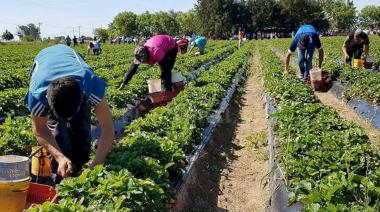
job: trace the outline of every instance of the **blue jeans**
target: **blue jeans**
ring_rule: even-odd
[[[312,61],[314,50],[314,48],[309,48],[302,50],[298,48],[298,63],[300,70],[302,76],[305,81],[307,80],[311,69],[312,69]]]

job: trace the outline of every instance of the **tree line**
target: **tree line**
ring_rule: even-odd
[[[288,33],[296,30],[300,25],[308,23],[314,25],[319,31],[334,30],[347,31],[357,27],[374,30],[380,28],[380,6],[366,6],[361,11],[357,11],[352,1],[348,0],[197,0],[193,9],[186,12],[178,12],[172,11],[151,13],[147,11],[141,14],[136,14],[132,12],[121,12],[117,14],[107,28],[97,28],[94,32],[95,36],[101,37],[106,39],[121,36],[133,37],[131,36],[150,36],[156,34],[189,35],[194,34],[200,34],[208,37],[225,39],[236,33],[239,27],[243,28],[247,33],[262,32],[283,32]],[[17,34],[21,40],[36,40],[40,39],[40,30],[33,24],[18,26]],[[7,29],[1,37],[6,40],[14,38]]]

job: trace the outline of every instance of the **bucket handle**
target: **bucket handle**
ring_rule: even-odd
[[[39,148],[33,152],[29,155],[29,159],[30,159],[40,151],[42,151],[42,148],[44,147],[41,147]]]

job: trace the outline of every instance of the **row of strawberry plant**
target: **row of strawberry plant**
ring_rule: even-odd
[[[108,71],[102,72],[101,76],[110,76],[115,78],[110,80],[111,86],[108,93],[111,105],[114,110],[122,108],[125,108],[126,104],[147,93],[147,89],[146,80],[150,78],[159,76],[159,68],[152,69],[148,66],[143,66],[142,68],[131,81],[126,89],[122,91],[116,90],[116,86],[119,84],[126,69],[130,60],[123,59],[124,64],[123,68],[118,68],[118,66]],[[19,89],[10,88],[3,91],[0,96],[0,118],[8,115],[15,116],[19,116],[26,115],[28,112],[26,106],[21,102],[25,94],[25,88],[23,88],[28,81],[29,80],[14,78],[13,81],[20,84],[19,86],[13,85]],[[204,55],[198,58],[194,58],[189,55],[186,58],[182,59],[184,66],[190,64],[196,69],[200,64],[214,59],[225,52],[230,52],[234,49],[230,46],[224,46],[227,44],[223,44],[222,48]],[[178,69],[185,70],[184,68],[181,68],[181,64],[177,65]]]
[[[65,209],[86,210],[120,210],[159,211],[164,210],[164,206],[173,196],[174,183],[181,177],[185,164],[185,153],[189,153],[202,137],[202,131],[206,126],[208,118],[217,107],[220,102],[238,70],[242,68],[248,69],[248,62],[246,57],[252,45],[248,44],[241,49],[200,75],[197,79],[186,85],[185,89],[168,106],[157,108],[144,118],[137,120],[128,127],[126,132],[127,136],[110,153],[104,166],[99,166],[92,170],[85,170],[83,174],[77,178],[66,179],[59,187],[59,194],[62,199],[58,205],[47,204],[41,207]],[[135,180],[128,184],[128,180]]]
[[[326,38],[322,38],[322,42],[325,52],[325,59],[323,67],[331,75],[333,79],[343,84],[344,85],[343,98],[347,100],[359,97],[377,105],[380,104],[380,73],[360,68],[353,68],[345,64],[341,47],[345,37],[328,37]],[[271,41],[274,48],[285,53],[290,44],[291,40],[289,39],[281,39],[279,40]],[[376,44],[380,44],[380,38],[376,37],[370,37],[371,41],[371,46],[370,55],[380,55],[380,50],[376,46]],[[317,54],[315,54],[315,59],[317,59]]]
[[[284,174],[286,186],[290,193],[288,201],[292,204],[297,201],[303,203],[305,211],[378,211],[380,207],[379,203],[380,195],[380,169],[378,168],[380,156],[371,146],[368,137],[362,129],[354,124],[341,119],[336,111],[321,104],[314,95],[311,88],[291,75],[284,75],[282,61],[272,52],[268,50],[268,46],[261,46],[262,62],[266,90],[272,98],[277,110],[272,116],[276,119],[274,126],[278,148],[277,157]]]
[[[377,105],[380,105],[380,73],[361,68],[353,68],[345,64],[344,63],[342,53],[340,48],[341,44],[334,40],[330,39],[326,39],[324,44],[326,49],[332,49],[326,53],[325,69],[338,81],[341,82],[344,86],[343,98],[348,100],[359,97],[364,99]],[[375,37],[371,37],[371,52],[376,54],[376,50],[372,49],[375,47],[374,43],[380,43],[380,41],[376,41]]]
[[[46,47],[54,44],[41,43],[37,43],[27,44],[23,43],[15,45],[17,44],[4,45],[0,46],[0,52],[2,56],[0,59],[0,72],[4,70],[8,70],[29,69],[31,65],[36,54],[41,50]],[[123,60],[127,58],[133,54],[134,45],[110,45],[106,44],[101,46],[104,54],[97,56],[93,56],[91,53],[87,55],[87,45],[80,45],[73,48],[82,54],[94,69],[105,67],[111,67],[124,64]],[[229,41],[209,41],[206,49],[211,51],[218,47],[222,42],[226,43]]]
[[[107,89],[108,98],[111,105],[113,118],[116,119],[124,116],[127,109],[123,108],[127,104],[147,93],[146,79],[159,75],[159,69],[157,68],[151,70],[152,73],[145,71],[141,74],[137,74],[135,78],[131,82],[125,91],[119,91],[111,87]],[[31,149],[31,145],[35,144],[35,139],[32,137],[25,140],[24,134],[15,134],[8,140],[8,135],[12,134],[14,128],[30,134],[31,133],[30,122],[29,118],[21,117],[15,117],[14,121],[4,124],[4,126],[0,125],[0,134],[4,135],[0,140],[0,151],[1,155],[11,153],[16,154],[27,155]],[[7,111],[7,113],[2,113],[0,116],[10,115],[23,116],[28,113],[27,109],[22,100],[26,92],[26,88],[19,89],[8,89],[0,94],[0,105],[4,108],[0,108],[0,111]],[[225,53],[231,52],[236,48],[227,46],[227,47],[204,55],[199,57],[192,57],[187,60],[191,62],[186,63],[185,67],[192,69],[198,68],[200,64],[212,60]],[[184,68],[179,65],[177,70],[184,70]],[[16,142],[10,146],[9,142]],[[195,66],[189,66],[189,64],[193,64]],[[187,71],[183,71],[183,73],[187,73]]]

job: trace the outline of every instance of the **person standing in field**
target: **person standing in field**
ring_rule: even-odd
[[[195,53],[196,56],[201,55],[203,55],[205,52],[205,47],[207,43],[207,39],[204,37],[199,37],[195,38],[195,40],[191,42],[191,47],[189,51],[189,53],[191,53],[194,47],[198,47],[199,51]]]
[[[123,81],[120,85],[118,89],[122,90],[126,84],[127,85],[137,71],[140,64],[144,63],[152,65],[158,63],[160,67],[161,71],[161,79],[163,83],[166,90],[171,91],[173,90],[173,86],[171,78],[171,73],[175,63],[178,51],[178,47],[174,39],[169,35],[156,35],[147,40],[145,43],[135,48],[134,53],[134,58],[133,62],[128,71],[125,75]]]
[[[114,137],[114,131],[110,109],[106,99],[106,84],[103,80],[96,76],[93,70],[84,60],[81,55],[66,45],[59,44],[41,50],[37,55],[34,61],[31,71],[31,75],[29,88],[24,100],[28,107],[31,114],[32,124],[32,129],[38,143],[48,150],[53,157],[52,166],[53,177],[57,184],[63,178],[72,174],[76,175],[81,170],[82,166],[90,160],[91,138],[91,106],[94,106],[94,112],[101,129],[101,133],[94,159],[90,165],[91,168],[104,162],[109,151],[111,150]]]
[[[361,59],[361,56],[364,50],[364,55],[365,57],[369,56],[369,45],[370,43],[368,35],[358,28],[355,32],[351,32],[347,37],[343,44],[342,49],[343,53],[345,57],[345,61],[346,63],[351,65],[352,63],[352,58],[357,59]]]
[[[73,40],[74,47],[77,46],[78,46],[78,42],[76,36],[75,37],[74,35]]]
[[[69,35],[68,34],[66,38],[65,39],[67,47],[68,46],[72,45],[71,44],[71,39]]]
[[[239,27],[238,32],[238,38],[239,42],[238,46],[239,50],[243,42],[244,36],[244,32],[241,27]]]
[[[293,52],[298,48],[298,63],[300,71],[300,77],[305,81],[307,81],[310,71],[312,68],[312,62],[314,50],[318,48],[319,56],[319,60],[318,67],[321,68],[323,60],[324,54],[323,48],[317,32],[315,28],[311,25],[303,25],[297,31],[285,57],[285,73],[287,74],[289,71],[289,64],[290,58]]]

